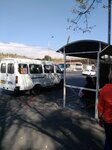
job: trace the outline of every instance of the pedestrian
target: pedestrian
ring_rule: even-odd
[[[85,108],[91,105],[91,101],[94,97],[95,96],[95,92],[88,90],[84,89],[80,89],[82,90],[79,90],[78,97],[79,95],[79,99],[75,102],[78,103],[80,103],[80,107],[83,108]],[[86,79],[86,83],[84,87],[85,88],[94,89],[95,85],[94,84],[93,78],[91,76],[87,76]]]
[[[98,107],[98,112],[99,124],[102,126],[104,126],[105,134],[105,145],[104,150],[112,150],[112,72],[111,70],[108,76],[109,82],[109,83],[104,85],[100,91],[99,94],[98,102],[97,109]]]

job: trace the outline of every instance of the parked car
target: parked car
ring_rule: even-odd
[[[88,75],[95,76],[96,75],[96,71],[91,69],[92,70],[86,69],[88,70],[84,70],[82,73],[82,75]]]
[[[64,64],[58,64],[59,67],[62,72],[64,71]],[[70,64],[66,64],[66,68],[67,70],[70,66]]]

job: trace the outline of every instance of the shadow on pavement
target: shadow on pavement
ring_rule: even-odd
[[[1,95],[0,106],[0,150],[46,150],[44,149],[53,150],[75,150],[73,149],[80,150],[102,150],[104,142],[104,133],[103,129],[99,126],[95,120],[77,109],[62,109],[61,105],[62,97],[62,90],[58,90],[54,89],[45,90],[43,93],[36,97],[32,95],[32,96],[26,94],[25,96],[21,95],[19,97],[15,97],[11,95]],[[52,94],[48,94],[52,91]]]

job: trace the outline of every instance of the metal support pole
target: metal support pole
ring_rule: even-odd
[[[99,50],[97,54],[97,69],[96,82],[96,95],[95,108],[95,118],[98,119],[98,112],[97,108],[98,100],[99,86],[99,77],[100,71],[99,73],[100,69],[100,57],[101,47],[101,43],[99,43]]]
[[[110,46],[111,42],[111,0],[108,0],[108,43]]]
[[[63,108],[65,108],[66,100],[66,60],[65,47],[64,48],[64,81],[63,94]]]
[[[63,108],[65,108],[66,104],[66,53],[65,49],[69,42],[70,38],[70,36],[68,36],[67,41],[67,45],[63,47],[65,48],[63,49],[64,51],[64,81],[63,94]]]

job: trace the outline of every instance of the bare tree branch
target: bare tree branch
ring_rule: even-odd
[[[96,3],[100,3],[103,1],[99,0],[91,0],[93,1],[89,0],[76,0],[76,3],[79,3],[79,7],[78,5],[76,6],[75,4],[75,6],[72,10],[72,14],[74,14],[74,18],[70,19],[67,20],[70,25],[69,26],[67,29],[70,30],[72,29],[74,31],[80,30],[81,31],[84,33],[88,32],[92,32],[91,31],[95,26],[94,24],[93,26],[89,25],[88,19],[89,20],[88,18],[90,15],[92,11],[93,10],[95,9],[94,4]],[[106,7],[107,6],[103,5],[104,6]]]
[[[89,11],[92,7],[96,0],[93,0],[93,1],[90,5],[84,12],[80,12],[79,15],[82,15],[88,13],[86,12],[90,12]]]

